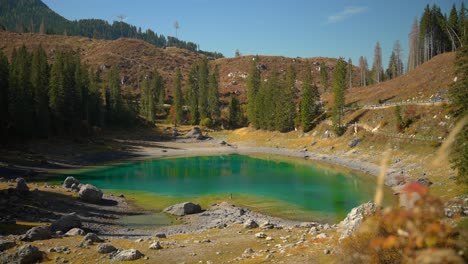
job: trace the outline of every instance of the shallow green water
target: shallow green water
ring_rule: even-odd
[[[132,193],[141,198],[144,204],[153,204],[153,208],[161,209],[171,203],[190,200],[199,201],[206,207],[212,202],[233,199],[233,203],[249,206],[264,212],[283,217],[300,220],[339,221],[352,208],[373,198],[375,182],[372,177],[357,176],[351,173],[346,174],[327,169],[317,167],[310,163],[285,161],[277,158],[257,158],[252,156],[236,155],[223,155],[219,156],[203,156],[148,160],[127,164],[112,166],[89,171],[78,172],[75,176],[82,182],[89,183],[103,189],[118,190],[127,194]]]

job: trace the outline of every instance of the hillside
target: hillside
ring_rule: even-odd
[[[450,85],[454,80],[455,76],[454,69],[455,53],[451,52],[436,56],[429,61],[419,66],[406,74],[391,80],[365,87],[354,87],[346,92],[346,102],[348,106],[360,106],[379,103],[379,101],[389,103],[393,102],[427,100],[437,96],[447,100],[447,91]],[[324,101],[330,101],[331,97],[329,94],[324,96]]]
[[[197,62],[201,55],[187,50],[173,47],[163,48],[158,48],[142,40],[126,38],[122,38],[115,40],[100,40],[88,38],[67,36],[24,33],[0,32],[0,49],[10,57],[14,48],[17,48],[24,44],[29,49],[39,45],[43,46],[51,63],[53,62],[54,52],[58,50],[70,50],[79,51],[82,60],[95,70],[99,68],[105,71],[109,70],[111,66],[117,66],[120,72],[120,76],[125,79],[123,89],[133,93],[139,93],[137,80],[150,71],[158,70],[165,80],[167,93],[172,94],[172,82],[176,68],[180,67],[185,80],[190,67]],[[237,90],[240,94],[241,100],[245,100],[246,90],[246,79],[253,56],[243,56],[236,58],[223,58],[210,61],[211,67],[218,66],[220,73],[220,93],[226,95]],[[262,78],[267,79],[270,71],[274,69],[278,70],[281,74],[285,74],[288,67],[293,64],[297,72],[297,78],[296,87],[300,90],[302,85],[303,71],[306,62],[311,63],[314,80],[323,91],[319,75],[319,64],[323,61],[329,70],[329,77],[337,60],[332,58],[290,58],[275,56],[259,56],[260,60],[259,64],[263,64],[266,68],[262,72]],[[358,81],[358,68],[354,66],[353,79],[355,85]]]

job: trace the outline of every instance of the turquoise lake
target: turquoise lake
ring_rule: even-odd
[[[173,202],[189,200],[199,202],[206,208],[211,203],[224,200],[238,205],[247,206],[262,212],[291,219],[305,221],[339,221],[355,206],[373,199],[375,188],[375,178],[370,176],[356,175],[350,172],[340,172],[305,161],[264,156],[228,155],[219,156],[204,156],[169,158],[139,161],[73,173],[81,182],[93,184],[99,188],[127,194],[134,194],[137,203],[140,196],[140,203],[159,210]]]

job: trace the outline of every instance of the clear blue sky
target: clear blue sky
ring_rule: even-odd
[[[180,28],[177,35],[181,39],[198,43],[203,50],[222,52],[227,57],[232,57],[237,48],[242,54],[277,55],[292,57],[350,57],[356,66],[360,54],[366,56],[371,67],[374,45],[379,40],[383,50],[384,67],[387,67],[388,58],[395,41],[400,40],[406,58],[408,51],[408,35],[413,19],[421,15],[426,4],[438,4],[444,13],[448,13],[453,3],[457,4],[457,10],[463,0],[322,0],[235,0],[231,1],[219,0],[163,0],[42,0],[52,9],[68,19],[98,18],[113,22],[120,13],[127,16],[126,22],[145,29],[150,28],[159,34],[175,36],[174,22],[179,20]]]

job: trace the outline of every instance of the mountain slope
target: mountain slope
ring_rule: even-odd
[[[182,48],[206,55],[210,57],[219,58],[224,56],[220,53],[203,51],[198,49],[198,45],[195,43],[181,40],[175,37],[161,35],[149,29],[143,33],[140,28],[124,22],[115,21],[111,24],[104,20],[100,19],[83,19],[75,21],[69,21],[52,10],[40,0],[0,0],[0,23],[9,31],[21,33],[28,32],[32,33],[40,31],[41,25],[43,22],[45,33],[88,37],[98,39],[103,39],[114,40],[123,37],[130,38],[141,39],[157,47],[166,47],[166,46]]]

